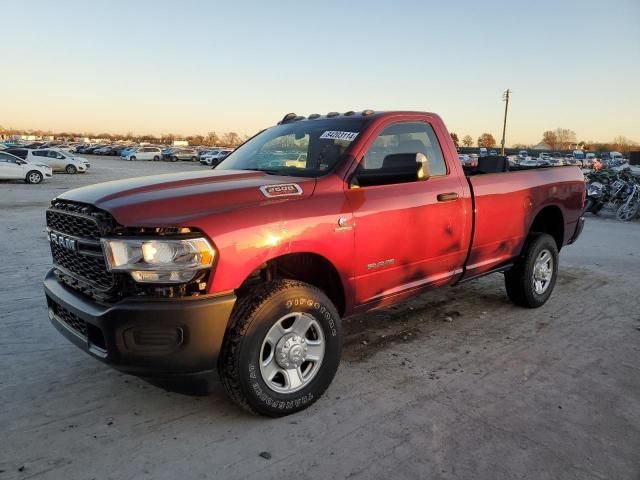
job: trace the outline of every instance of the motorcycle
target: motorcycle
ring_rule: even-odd
[[[640,210],[640,185],[636,183],[631,187],[631,191],[624,202],[619,206],[616,213],[616,217],[622,221],[630,221],[634,219],[638,214]]]
[[[605,206],[607,202],[606,195],[606,190],[605,185],[599,182],[594,181],[588,185],[587,190],[587,195],[585,203],[585,211],[597,215],[600,210]]]

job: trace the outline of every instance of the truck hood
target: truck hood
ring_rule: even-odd
[[[57,197],[62,200],[67,200],[91,204],[112,214],[120,225],[132,227],[189,226],[189,222],[203,216],[273,202],[293,201],[305,198],[312,194],[316,183],[315,179],[269,175],[263,172],[239,170],[210,170],[201,172],[189,172],[141,177],[107,182],[71,190]],[[293,193],[285,195],[275,191],[275,197],[263,192],[273,185],[292,184],[299,187],[290,189]]]

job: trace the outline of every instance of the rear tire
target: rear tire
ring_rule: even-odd
[[[279,417],[291,414],[309,407],[323,394],[333,379],[339,365],[341,350],[341,322],[336,308],[323,292],[315,287],[302,282],[289,280],[276,280],[254,288],[240,296],[232,314],[229,327],[222,346],[218,363],[219,374],[226,391],[233,401],[246,410],[270,417]]]
[[[29,184],[38,184],[42,182],[44,177],[43,176],[40,172],[33,170],[35,171],[29,171],[27,174],[25,178],[25,182]]]
[[[129,159],[129,161],[135,161],[136,159],[136,157],[134,156],[130,156]]]
[[[174,156],[172,158],[171,156],[171,161],[173,162],[177,162],[179,160],[178,157]]]
[[[158,156],[154,156],[153,159],[153,161],[159,161],[160,159]]]
[[[537,308],[545,304],[552,292],[556,282],[558,269],[558,250],[555,240],[548,234],[537,233],[529,235],[522,253],[514,267],[505,273],[505,285],[508,297],[517,305],[530,308]]]
[[[65,170],[67,174],[75,174],[77,173],[77,169],[73,164],[72,166],[71,164],[66,166]]]
[[[198,158],[196,157],[192,157],[191,160],[193,162],[197,162],[198,160]]]

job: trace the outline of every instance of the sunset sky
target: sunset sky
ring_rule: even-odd
[[[439,113],[452,131],[477,138],[485,130],[500,138],[503,112],[502,90],[513,89],[506,144],[539,142],[543,131],[560,127],[574,129],[579,140],[607,141],[620,134],[640,142],[640,0],[582,1],[425,1],[421,0],[365,1],[145,1],[0,1],[3,39],[3,73],[0,77],[0,126],[60,131],[201,134],[211,131],[249,134],[273,124],[289,111],[303,115],[370,108],[425,110]]]

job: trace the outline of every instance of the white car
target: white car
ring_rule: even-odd
[[[0,152],[0,180],[16,179],[23,180],[27,183],[34,184],[41,183],[44,179],[53,177],[53,173],[51,168],[45,165],[28,162],[8,153]]]
[[[212,150],[206,153],[200,157],[200,163],[205,164],[210,166],[214,166],[218,164],[224,158],[230,154],[234,150],[228,149],[215,149],[217,150]]]
[[[520,166],[527,167],[533,167],[540,166],[540,165],[539,161],[531,159],[521,161],[518,165]]]
[[[36,150],[29,150],[26,160],[31,163],[40,163],[49,166],[55,172],[65,172],[69,174],[81,173],[85,173],[90,166],[89,162],[85,159],[81,157],[77,157],[72,154],[56,149],[40,149]]]
[[[162,157],[162,150],[157,147],[152,147],[142,146],[144,147],[139,147],[134,151],[128,154],[124,159],[131,161],[140,160],[155,161],[159,161]]]

